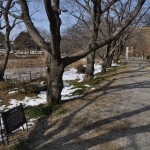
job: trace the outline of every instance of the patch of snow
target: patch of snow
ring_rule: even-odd
[[[12,94],[18,92],[16,91],[12,91],[7,94]]]
[[[24,126],[24,130],[25,128],[26,130],[28,125],[28,130],[29,129],[35,124],[32,122],[27,122],[27,125],[25,124],[24,124],[22,128],[22,126],[18,129],[23,130],[23,128]]]
[[[83,85],[86,87],[90,87],[91,86],[87,84]]]
[[[7,106],[4,105],[0,106],[0,111],[3,111],[6,107]]]
[[[11,104],[6,108],[9,109],[14,108],[15,107],[19,105],[20,105],[20,101],[19,101],[15,99],[11,99],[9,103]]]
[[[10,101],[10,105],[6,108],[10,108],[9,109],[17,106],[21,104],[23,104],[25,106],[36,106],[41,104],[45,104],[46,102],[46,91],[41,91],[40,94],[36,95],[38,96],[34,98],[29,97],[25,97],[25,99],[21,101],[15,100],[17,99],[11,99]]]
[[[31,122],[35,121],[40,118],[32,118],[28,121]]]
[[[101,65],[99,64],[95,64],[94,67],[94,74],[101,72]]]
[[[22,125],[24,126],[21,126],[17,129],[12,132],[13,133],[17,132],[19,130],[24,130],[25,129],[26,131],[28,125],[28,129],[30,129],[34,124],[34,122],[30,121],[29,122],[28,121],[26,125],[26,123],[24,124]]]
[[[45,96],[45,94],[39,94],[38,97],[33,98],[29,97],[24,97],[26,98],[22,101],[21,101],[23,105],[28,106],[35,106],[46,103],[46,98],[44,98]]]
[[[77,98],[80,98],[84,95],[76,95],[72,96],[68,97],[70,96],[62,96],[62,100],[69,100]]]
[[[78,79],[83,81],[84,75],[85,74],[81,74],[77,73],[77,69],[73,68],[71,68],[71,69],[64,72],[63,76],[63,80],[67,80],[65,81],[70,80],[74,80]]]
[[[64,87],[69,87],[70,85],[71,84],[65,83],[64,82]]]
[[[120,66],[120,65],[116,63],[112,63],[111,67],[112,66]]]
[[[73,85],[68,86],[64,87],[61,93],[62,96],[66,95],[70,95],[72,93],[77,89],[74,88],[73,90]]]

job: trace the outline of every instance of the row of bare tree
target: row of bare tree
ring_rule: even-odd
[[[85,80],[93,79],[94,66],[95,60],[95,54],[99,55],[103,61],[102,65],[103,67],[103,71],[105,72],[107,67],[111,64],[115,53],[115,61],[118,60],[124,45],[124,43],[138,23],[141,18],[148,10],[150,6],[148,3],[148,0],[104,0],[66,0],[62,1],[58,0],[43,0],[45,1],[37,0],[44,7],[44,11],[48,21],[49,25],[47,28],[50,34],[49,40],[45,40],[45,39],[40,33],[36,26],[30,10],[33,4],[32,0],[0,0],[0,19],[5,21],[0,27],[5,29],[6,56],[0,70],[0,79],[3,79],[4,72],[6,67],[10,49],[9,37],[11,31],[15,26],[18,22],[23,21],[25,25],[28,32],[34,41],[40,48],[44,53],[46,57],[45,62],[46,66],[47,82],[48,86],[47,93],[47,103],[58,103],[61,99],[61,92],[63,88],[63,82],[62,77],[65,67],[81,59],[82,58],[87,57],[87,63],[86,67]],[[63,48],[62,47],[65,36],[62,37],[60,28],[63,21],[60,17],[62,13],[66,11],[70,15],[76,19],[77,23],[73,27],[68,29],[66,33],[70,34],[69,40],[76,42],[76,48],[79,49],[77,53],[73,52],[67,53],[69,54],[62,58]]]

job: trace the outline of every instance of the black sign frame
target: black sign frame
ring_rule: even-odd
[[[5,133],[7,140],[7,144],[8,142],[9,144],[8,137],[11,133],[17,129],[22,126],[23,127],[23,131],[24,129],[23,125],[26,124],[27,128],[27,132],[28,130],[27,119],[26,120],[24,109],[22,104],[20,104],[20,105],[8,110],[9,111],[3,112],[2,111],[1,115],[4,127]],[[4,142],[3,137],[2,132],[1,133],[2,139]]]

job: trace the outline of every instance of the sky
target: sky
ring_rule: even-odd
[[[39,0],[35,0],[34,2],[30,2],[29,6],[30,12],[30,13],[34,15],[32,15],[32,19],[34,22],[35,25],[38,29],[47,30],[48,32],[49,28],[49,23],[46,15],[44,6],[43,1]],[[62,12],[60,16],[62,21],[61,30],[62,35],[64,31],[67,27],[70,27],[76,23],[76,19],[70,15],[67,14],[69,13]],[[11,39],[15,39],[15,38],[21,31],[25,31],[26,29],[25,25],[22,23],[16,27],[12,32],[11,35]],[[62,9],[61,6],[60,9]],[[79,12],[77,11],[76,11],[77,13]],[[66,5],[65,7],[67,7]],[[72,8],[71,6],[70,8]],[[63,0],[62,1],[63,3]]]
[[[48,32],[49,28],[49,24],[43,3],[41,2],[32,2],[29,6],[30,13],[32,14],[32,19],[34,23],[34,25],[38,28],[43,30],[47,30]],[[68,13],[62,12],[60,16],[62,22],[61,27],[61,31],[63,35],[64,30],[68,27],[70,27],[74,24],[76,23],[76,19],[70,16]],[[15,27],[11,34],[11,39],[13,39],[22,31],[26,31],[26,27],[25,27],[24,23],[20,23],[22,24],[17,25],[16,29]]]

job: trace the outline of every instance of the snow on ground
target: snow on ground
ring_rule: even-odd
[[[69,80],[74,80],[78,79],[80,83],[81,82],[82,82],[84,78],[84,74],[78,73],[77,74],[77,69],[73,68],[71,68],[71,69],[64,72],[63,77],[64,82],[65,80],[64,87],[61,94],[62,96],[62,100],[69,100],[69,99],[81,97],[83,95],[79,95],[71,96],[71,92],[72,93],[76,90],[78,90],[72,87],[74,86],[67,83],[65,83]],[[0,109],[1,111],[5,109],[10,109],[14,107],[19,105],[21,103],[25,106],[36,106],[41,104],[45,104],[46,102],[46,91],[42,91],[35,97],[26,97],[21,101],[19,101],[15,99],[10,99],[10,105],[6,107],[5,105],[1,106]],[[95,68],[94,74],[99,73],[97,72],[101,72],[101,65],[95,64],[94,68]],[[17,91],[11,91],[7,94],[11,94],[13,93]],[[112,66],[119,66],[116,64],[112,64]],[[90,87],[89,85],[85,85],[86,87]]]
[[[64,72],[63,76],[63,80],[67,80],[65,81],[70,80],[76,80],[77,79],[81,81],[82,82],[84,78],[84,74],[81,74],[77,73],[77,69],[73,68],[71,68],[71,69]]]
[[[111,67],[112,66],[120,66],[120,65],[116,63],[112,63]]]
[[[94,69],[94,74],[96,74],[100,72],[101,72],[101,65],[99,65],[95,64],[94,67],[95,71]]]
[[[77,74],[77,69],[73,68],[71,68],[71,69],[64,72],[63,77],[64,82],[65,80],[64,87],[61,94],[62,96],[62,100],[70,100],[76,98],[82,97],[82,95],[76,95],[72,96],[71,93],[73,93],[78,88],[74,88],[73,85],[66,83],[69,80],[80,80],[77,82],[82,82],[84,78],[84,74],[78,73]],[[35,97],[26,97],[21,101],[14,99],[10,99],[10,104],[9,106],[5,106],[5,105],[0,106],[0,111],[2,111],[10,109],[19,105],[22,104],[25,106],[36,106],[41,104],[45,104],[46,102],[46,91],[42,91]],[[101,65],[97,65],[97,63],[94,67],[95,69],[94,74],[101,72]],[[34,123],[32,118],[28,123],[28,127],[30,128]],[[18,91],[11,91],[7,94],[12,94]],[[91,87],[90,86],[86,84],[83,86],[89,87]],[[119,66],[116,64],[112,64],[112,66]],[[24,125],[24,128],[26,128],[26,125]],[[22,127],[18,128],[21,129],[22,129]],[[93,90],[96,88],[92,88]],[[16,132],[15,130],[14,132]],[[1,141],[1,137],[0,139]]]
[[[5,105],[1,106],[0,109],[1,111],[5,109],[10,109],[14,107],[20,105],[18,104],[23,104],[25,106],[36,106],[41,104],[45,104],[46,102],[46,91],[42,91],[35,97],[26,97],[21,101],[14,99],[10,99],[10,105],[6,107]],[[81,82],[82,82],[84,78],[84,74],[78,73],[77,74],[77,69],[73,68],[71,68],[71,69],[64,72],[63,76],[63,80],[66,81],[70,80],[74,80],[78,79],[80,83]],[[80,97],[83,95],[79,95],[71,96],[71,92],[72,93],[76,90],[78,90],[72,87],[74,86],[67,83],[64,83],[64,87],[61,94],[62,96],[62,100],[67,100]],[[96,64],[94,67],[95,69],[94,74],[99,73],[97,72],[101,72],[101,66]],[[11,91],[7,94],[11,94],[17,92],[15,91]],[[85,85],[86,87],[90,87],[89,85]]]
[[[12,91],[7,94],[12,94],[18,91]]]
[[[29,97],[25,97],[24,100],[20,101],[19,101],[15,99],[11,99],[10,101],[10,105],[6,108],[10,108],[9,109],[19,105],[19,104],[23,104],[25,106],[36,106],[41,104],[45,104],[46,102],[46,92],[44,91],[42,91],[37,95],[38,96],[33,98]]]

